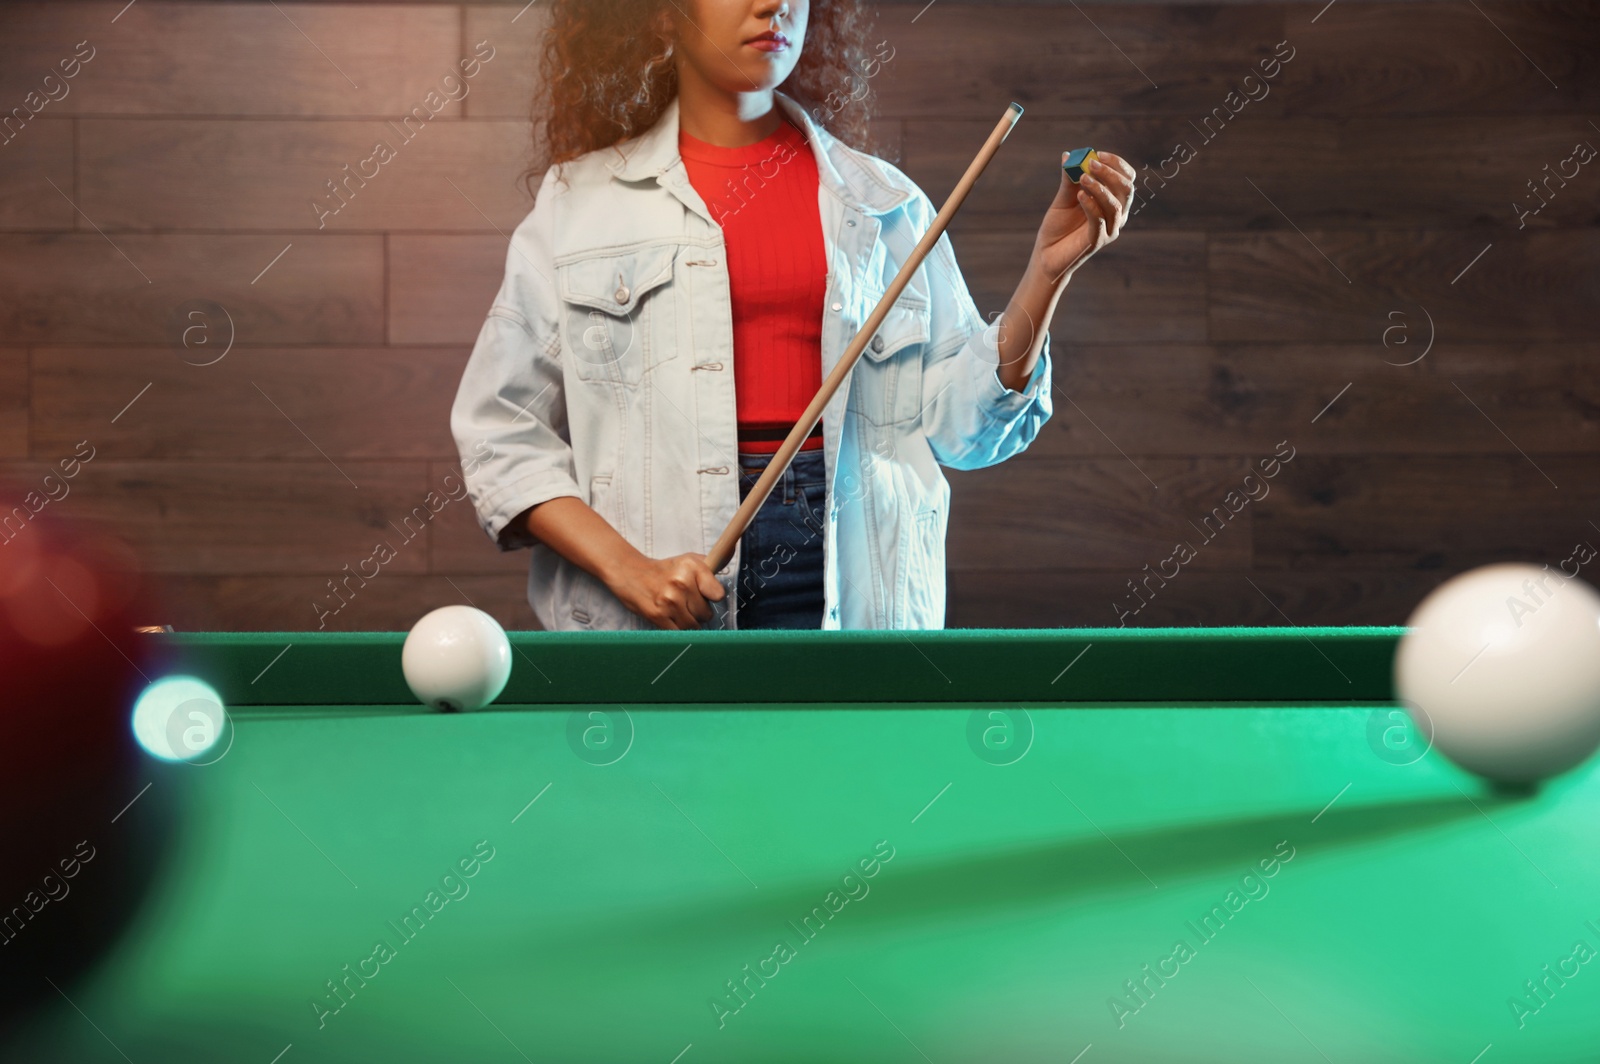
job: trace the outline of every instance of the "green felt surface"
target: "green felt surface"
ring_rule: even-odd
[[[988,1061],[1461,1061],[1569,1061],[1592,1060],[1600,1043],[1600,966],[1584,964],[1542,1003],[1523,987],[1585,942],[1599,950],[1600,854],[1594,845],[1600,777],[1592,763],[1528,796],[1496,794],[1431,753],[1405,765],[1382,744],[1388,709],[1374,704],[1013,706],[1009,722],[954,696],[925,706],[807,701],[685,706],[512,705],[475,715],[416,714],[399,705],[304,705],[298,718],[240,710],[234,746],[215,765],[151,767],[151,779],[184,813],[152,899],[116,950],[13,1053],[25,1061],[418,1061]],[[494,851],[408,942],[393,926],[481,843]],[[383,941],[393,954],[335,1015],[326,986]],[[1135,1013],[1127,987],[1182,942],[1193,952]],[[727,989],[782,944],[791,954],[737,998]],[[893,850],[868,879],[844,879],[854,865]],[[232,638],[269,658],[282,647],[268,636]],[[1293,850],[1268,879],[1245,879],[1262,860]],[[1508,1001],[1520,995],[1539,1008],[1518,1024]],[[1094,638],[1066,631],[1056,637],[1072,654]],[[1218,905],[1213,939],[1193,927]],[[819,929],[809,938],[796,927],[809,913]]]

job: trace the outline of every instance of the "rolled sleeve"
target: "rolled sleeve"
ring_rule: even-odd
[[[924,432],[938,461],[949,468],[974,469],[998,463],[1026,449],[1052,415],[1050,338],[1047,333],[1031,376],[1022,392],[1009,389],[998,378],[998,359],[993,330],[985,328],[972,334],[954,356],[931,363],[925,370],[924,388],[931,390],[935,398],[925,407]]]
[[[1030,405],[1040,401],[1049,404],[1051,368],[1049,355],[1050,335],[1045,334],[1039,358],[1023,389],[1015,391],[1007,387],[998,376],[999,355],[995,341],[991,339],[991,330],[986,329],[981,335],[984,349],[983,363],[988,372],[980,374],[978,400],[996,420],[1006,421],[1024,413]]]
[[[931,296],[930,340],[923,381],[924,406],[923,432],[938,462],[950,468],[971,469],[998,463],[1027,448],[1052,414],[1050,336],[1046,331],[1038,359],[1023,391],[1009,390],[999,378],[998,330],[985,326],[960,272],[947,233],[942,233],[929,255]],[[925,228],[932,223],[932,204],[920,195],[921,215],[917,223]]]
[[[532,211],[514,232],[508,247],[504,280],[479,333],[464,370],[451,410],[451,431],[462,460],[465,483],[481,527],[503,552],[530,545],[531,541],[507,534],[508,523],[523,510],[559,496],[583,497],[576,480],[566,410],[551,257],[551,224],[555,208],[551,174],[547,174]]]

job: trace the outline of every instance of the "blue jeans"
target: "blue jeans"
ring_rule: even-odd
[[[826,489],[824,452],[820,449],[797,452],[742,536],[737,595],[739,629],[820,629],[824,610],[823,565],[824,504]],[[740,452],[740,502],[746,498],[770,460],[771,455]]]

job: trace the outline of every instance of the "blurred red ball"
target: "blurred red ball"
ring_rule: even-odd
[[[161,622],[134,552],[124,542],[47,510],[35,513],[15,502],[23,494],[0,489],[0,780],[0,939],[8,962],[0,968],[0,1014],[26,1008],[29,1001],[56,995],[46,978],[63,987],[89,968],[121,929],[139,900],[160,847],[151,836],[162,802],[128,808],[152,775],[131,734],[130,711],[144,685],[162,675],[160,640],[134,629]]]

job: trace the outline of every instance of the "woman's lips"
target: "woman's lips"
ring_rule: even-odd
[[[749,46],[765,52],[774,52],[787,49],[789,46],[787,41],[770,38],[764,38],[747,42]]]

